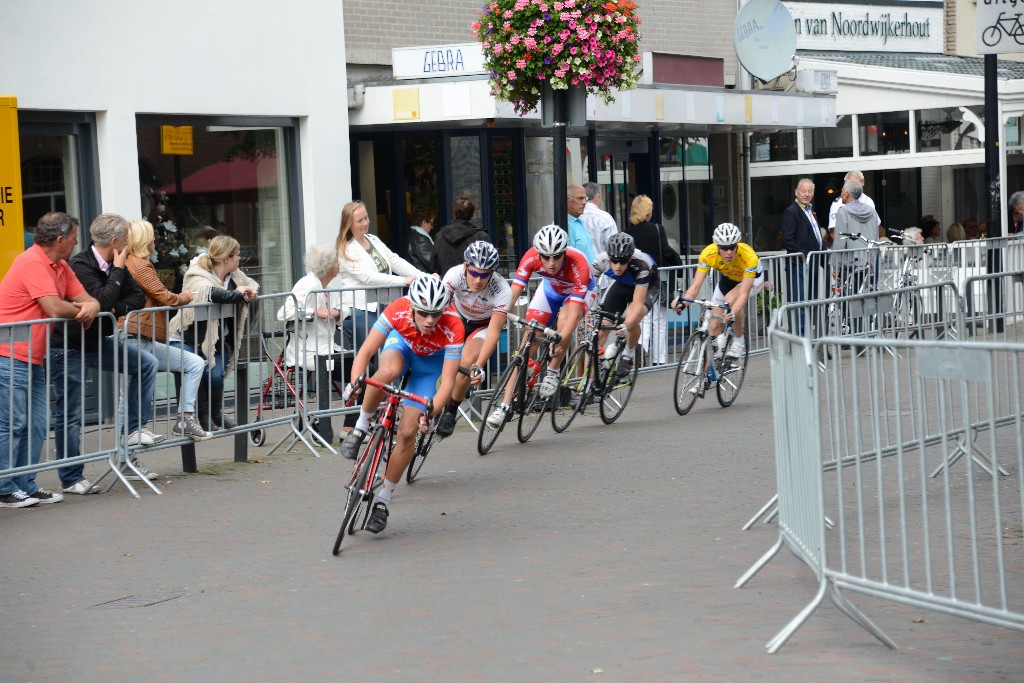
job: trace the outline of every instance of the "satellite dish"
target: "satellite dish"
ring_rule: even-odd
[[[786,7],[778,0],[750,0],[738,13],[733,29],[735,49],[740,62],[747,71],[762,81],[769,81],[790,71],[793,67],[793,59],[796,49],[796,32],[792,16]]]

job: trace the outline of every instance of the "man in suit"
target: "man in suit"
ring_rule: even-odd
[[[781,218],[781,229],[784,246],[788,254],[802,254],[805,258],[801,260],[791,259],[787,261],[787,269],[790,287],[790,301],[801,301],[808,297],[815,298],[818,292],[818,279],[815,264],[811,264],[808,292],[804,291],[804,267],[807,255],[823,249],[822,236],[812,204],[814,192],[814,183],[808,178],[800,178],[795,190],[795,200],[783,212]],[[799,316],[797,333],[803,334],[803,317]]]

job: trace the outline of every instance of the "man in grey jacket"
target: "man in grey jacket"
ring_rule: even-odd
[[[878,234],[879,220],[874,208],[860,200],[863,193],[863,186],[857,180],[849,180],[844,183],[841,196],[844,202],[836,214],[836,228],[833,252],[850,251],[848,254],[835,253],[832,258],[833,276],[841,281],[852,271],[861,271],[859,275],[855,275],[856,282],[852,283],[854,291],[844,291],[844,294],[852,294],[863,289],[862,285],[867,274],[867,266],[872,266],[871,255],[867,250],[869,245],[865,240],[877,240]],[[844,235],[863,236],[863,240]]]

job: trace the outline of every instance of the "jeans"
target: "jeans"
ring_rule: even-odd
[[[25,466],[38,463],[41,449],[48,433],[45,366],[32,364],[0,355],[0,470]],[[7,495],[19,490],[31,495],[39,489],[35,482],[35,472],[0,479],[0,495]]]
[[[123,416],[127,413],[128,432],[133,433],[148,423],[152,406],[158,363],[157,358],[140,347],[136,340],[125,340],[115,345],[112,337],[102,338],[100,351],[58,350],[51,352],[51,361],[54,367],[52,388],[54,400],[53,418],[57,459],[81,455],[82,421],[82,385],[86,368],[96,368],[102,371],[113,371],[114,352],[120,353],[121,381],[127,379],[127,393],[120,386],[114,391],[118,398],[118,412]],[[58,473],[63,487],[71,486],[83,479],[84,465],[79,464],[58,469]]]
[[[197,396],[206,367],[204,360],[199,356],[186,350],[143,337],[133,340],[143,351],[148,352],[154,356],[158,363],[158,370],[181,373],[182,377],[181,388],[179,398],[179,413],[194,413],[196,409]]]
[[[378,316],[377,312],[359,309],[354,308],[350,317],[345,319],[343,323],[344,340],[343,345],[345,349],[352,350],[357,353],[377,320]]]
[[[211,369],[207,367],[207,363],[203,361],[204,373],[201,380],[199,390],[205,393],[211,392],[223,392],[226,366],[232,352],[231,348],[218,346],[214,353],[214,365]],[[202,359],[205,358],[201,349],[196,349],[185,341],[169,341],[169,346],[181,349]]]

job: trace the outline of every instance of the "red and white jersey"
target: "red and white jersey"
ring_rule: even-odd
[[[474,292],[469,288],[464,265],[453,266],[445,275],[443,281],[446,287],[452,295],[452,303],[460,315],[468,321],[488,320],[495,312],[506,316],[511,305],[511,287],[498,273],[493,273],[486,288],[479,292]]]
[[[460,359],[464,340],[464,328],[461,320],[450,305],[438,321],[433,332],[429,335],[422,334],[417,327],[413,318],[414,312],[408,297],[403,297],[394,301],[385,308],[373,327],[387,335],[393,330],[402,336],[417,356],[428,356],[443,351],[445,359]]]
[[[592,275],[590,265],[583,253],[573,248],[567,248],[562,268],[553,276],[543,269],[539,253],[532,246],[524,255],[514,276],[513,281],[525,288],[532,274],[537,272],[553,291],[583,305],[589,291],[596,289],[596,281]]]

